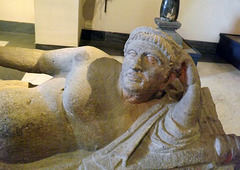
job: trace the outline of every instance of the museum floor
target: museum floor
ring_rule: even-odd
[[[197,67],[199,72],[202,84],[202,87],[209,87],[213,97],[214,102],[215,102],[220,121],[222,122],[224,129],[226,133],[232,133],[236,134],[240,137],[240,91],[239,87],[240,81],[240,71],[238,70],[230,64],[212,54],[203,54],[203,55],[199,62]],[[26,34],[12,33],[0,32],[0,46],[11,46],[29,48],[35,48],[34,42],[35,42],[33,34]],[[16,79],[21,80],[25,73],[17,71],[0,67],[0,79]],[[114,50],[105,48],[105,52],[111,51],[112,55]],[[118,55],[120,51],[116,51],[116,55]]]

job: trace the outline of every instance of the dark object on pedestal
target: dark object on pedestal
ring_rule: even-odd
[[[159,29],[163,31],[173,38],[182,48],[183,45],[183,41],[181,37],[181,36],[175,31],[181,27],[181,23],[177,21],[179,11],[179,7],[180,1],[178,0],[163,0],[161,5],[160,12],[160,18],[155,18],[155,22],[158,26],[158,30]]]
[[[160,19],[163,21],[167,21],[172,22],[177,20],[179,11],[179,7],[180,1],[178,0],[163,0],[161,5],[160,14]]]
[[[219,43],[217,47],[217,55],[223,58],[233,65],[238,69],[240,70],[240,35],[226,34],[221,33],[220,35],[220,39]]]

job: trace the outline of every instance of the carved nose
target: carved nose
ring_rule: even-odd
[[[141,62],[141,58],[139,58],[141,57],[137,58],[131,67],[131,69],[132,69],[137,72],[141,72],[142,70]]]

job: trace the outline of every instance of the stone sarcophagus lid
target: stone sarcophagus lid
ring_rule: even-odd
[[[4,169],[121,169],[166,169],[186,167],[205,169],[221,167],[233,168],[238,166],[240,153],[240,138],[235,135],[228,135],[224,133],[222,126],[217,116],[210,92],[207,88],[201,88],[198,72],[190,56],[185,52],[166,34],[159,30],[147,27],[139,27],[132,31],[124,49],[124,60],[110,56],[97,48],[91,47],[68,48],[50,51],[33,50],[18,48],[0,47],[0,65],[28,72],[43,73],[53,76],[53,78],[44,83],[37,86],[29,86],[28,83],[16,81],[0,81],[0,167]]]

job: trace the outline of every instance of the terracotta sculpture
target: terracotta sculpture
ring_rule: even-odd
[[[29,72],[48,73],[54,78],[41,85],[31,88],[10,82],[0,81],[0,149],[0,159],[6,166],[13,163],[25,163],[35,161],[59,153],[79,150],[88,152],[87,156],[78,154],[78,161],[64,164],[64,161],[56,163],[66,167],[79,167],[79,169],[162,169],[209,164],[217,165],[226,164],[237,160],[240,153],[240,138],[234,135],[225,135],[217,116],[208,88],[201,89],[199,78],[196,68],[190,56],[179,47],[171,38],[161,31],[146,27],[141,27],[134,30],[126,43],[124,51],[125,58],[123,64],[101,51],[93,47],[87,47],[73,48],[49,51],[31,50],[16,48],[0,48],[0,65]],[[37,164],[27,164],[35,169]]]

